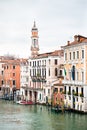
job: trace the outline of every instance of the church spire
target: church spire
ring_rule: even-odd
[[[36,22],[34,20],[34,26],[32,27],[36,28]]]
[[[38,30],[36,26],[36,23],[35,20],[31,31],[32,33],[31,40],[32,38],[31,51],[31,56],[34,57],[38,55],[39,48],[38,41]]]

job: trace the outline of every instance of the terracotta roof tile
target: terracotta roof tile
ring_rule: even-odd
[[[74,37],[74,41],[73,42],[69,42],[68,40],[67,45],[63,46],[65,47],[74,45],[83,43],[87,43],[87,37],[86,37],[79,35],[75,35]]]
[[[39,54],[35,57],[31,58],[34,59],[35,58],[36,59],[41,58],[45,58],[49,56],[63,56],[64,55],[64,51],[62,50],[56,50],[52,52],[50,52]]]

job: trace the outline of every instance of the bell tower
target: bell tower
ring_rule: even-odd
[[[37,29],[35,21],[34,20],[34,24],[31,31],[32,35],[31,38],[32,42],[31,47],[31,55],[32,57],[36,57],[38,54],[39,49],[38,40],[39,36],[38,38],[38,29]]]

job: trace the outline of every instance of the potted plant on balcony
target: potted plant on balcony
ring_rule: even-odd
[[[78,93],[76,92],[72,95],[77,96],[78,96]]]
[[[83,97],[83,93],[80,93],[80,97]]]
[[[71,93],[72,92],[68,91],[68,95],[71,95]]]
[[[64,91],[62,91],[62,94],[66,94],[66,92]]]

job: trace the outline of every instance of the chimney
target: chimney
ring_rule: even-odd
[[[70,45],[70,41],[67,41],[67,45]]]
[[[77,37],[79,36],[75,35],[74,37],[74,41],[77,41]]]

